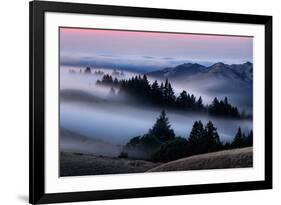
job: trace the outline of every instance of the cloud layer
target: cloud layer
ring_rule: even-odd
[[[195,62],[207,65],[215,62],[236,63],[242,63],[248,61],[252,62],[253,54],[253,37],[224,36],[189,34],[174,34],[168,33],[146,32],[125,31],[86,29],[78,29],[60,28],[60,49],[61,63],[64,64],[84,65],[84,64],[121,66],[144,67],[163,67],[174,66],[186,62]]]

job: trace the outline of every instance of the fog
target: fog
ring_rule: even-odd
[[[63,102],[61,105],[61,126],[67,129],[87,136],[113,142],[117,144],[123,144],[133,137],[145,134],[151,128],[159,114],[161,110],[142,108],[136,108],[129,106],[114,106],[116,107],[97,105],[88,105],[77,103],[71,103]],[[251,121],[247,120],[234,120],[209,117],[203,115],[187,114],[178,114],[171,111],[166,111],[171,125],[177,136],[187,137],[195,120],[201,120],[204,124],[209,120],[211,120],[217,128],[222,140],[227,141],[232,139],[240,125],[243,130],[248,132],[251,128]]]
[[[215,96],[220,100],[227,97],[229,102],[234,106],[237,106],[240,112],[244,111],[248,114],[252,114],[252,107],[253,107],[252,103],[253,99],[252,92],[252,88],[247,85],[244,86],[240,84],[239,85],[227,82],[223,81],[225,80],[216,79],[215,82],[212,80],[207,80],[201,81],[191,80],[186,82],[176,83],[172,81],[173,85],[175,84],[175,88],[178,89],[186,88],[187,91],[193,93],[196,97],[202,96],[204,104],[211,104]]]
[[[87,137],[72,131],[70,131],[62,127],[60,129],[60,150],[70,152],[76,153],[93,154],[105,156],[118,156],[120,152],[122,149],[122,147],[110,142],[103,142],[105,141],[99,139],[89,138]]]
[[[138,105],[126,104],[129,99],[123,98],[121,103],[110,102],[112,103],[96,100],[90,101],[80,96],[76,99],[73,93],[73,98],[64,98],[61,93],[60,106],[60,127],[77,134],[93,139],[120,146],[126,144],[131,138],[145,134],[152,127],[160,113],[161,109]],[[194,121],[200,120],[205,124],[211,119],[218,132],[222,141],[226,142],[232,140],[239,126],[247,134],[252,128],[252,120],[236,120],[211,117],[206,115],[190,113],[178,113],[172,110],[167,110],[167,116],[176,135],[187,138],[192,128]],[[102,78],[102,75],[88,74],[83,74],[84,68],[82,68],[82,73],[80,73],[80,68],[74,67],[62,67],[60,75],[60,91],[73,90],[86,93],[96,99],[109,99],[109,87],[96,86],[96,81]],[[189,92],[193,93],[197,96],[201,95],[203,99],[211,100],[214,96],[208,96],[198,90],[190,88],[188,89],[180,85],[172,84],[175,89],[176,95],[184,88]],[[72,145],[71,149],[82,152],[84,151],[88,152],[89,146],[84,146],[83,143],[74,143],[73,139],[69,137],[69,141],[65,140],[62,142],[66,145],[61,147],[67,147],[68,143]],[[120,79],[132,77],[138,73],[124,72],[125,76],[115,76]],[[106,73],[111,74],[113,69],[98,68]],[[104,156],[104,150],[99,153]],[[154,79],[149,78],[152,82]]]
[[[214,97],[218,97],[218,99],[224,99],[227,95],[229,102],[238,107],[242,110],[240,111],[245,110],[251,113],[252,111],[252,99],[251,88],[238,86],[234,84],[229,83],[219,79],[204,79],[204,82],[196,79],[189,78],[184,80],[180,79],[178,80],[176,79],[171,81],[176,96],[178,96],[182,90],[186,90],[188,93],[193,94],[198,97],[201,96],[204,104],[210,104],[214,98]],[[100,97],[107,97],[109,89],[104,87],[99,86],[95,86],[97,80],[102,78],[102,75],[88,74],[84,74],[85,67],[61,66],[60,81],[60,90],[69,89],[74,89],[81,90],[89,92],[94,95],[98,95]],[[123,71],[124,76],[119,76],[113,75],[114,79],[116,77],[118,80],[123,79],[127,79],[137,75],[143,75],[140,73],[129,71]],[[92,71],[101,71],[105,73],[103,74],[108,74],[112,75],[113,70],[115,69],[109,68],[97,67],[99,68],[92,69]],[[148,79],[151,83],[156,80],[160,83],[164,81],[150,77]],[[120,72],[118,67],[115,68]],[[71,74],[70,71],[76,72]]]

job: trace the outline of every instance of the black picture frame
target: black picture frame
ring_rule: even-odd
[[[29,8],[30,14],[30,31],[29,35],[30,49],[30,75],[30,103],[29,116],[30,127],[29,129],[30,135],[29,152],[30,150],[29,179],[29,203],[36,204],[83,201],[147,197],[159,196],[191,194],[238,191],[268,189],[272,188],[272,16],[239,14],[193,11],[145,8],[129,7],[71,3],[36,1],[32,1]],[[168,19],[194,20],[214,22],[242,23],[249,24],[259,24],[265,26],[265,128],[265,180],[261,181],[255,181],[228,183],[192,185],[144,188],[98,191],[73,192],[69,193],[45,193],[45,167],[44,158],[45,148],[44,144],[45,102],[44,50],[44,26],[45,12],[79,13],[80,14],[94,14],[118,16],[146,17]]]

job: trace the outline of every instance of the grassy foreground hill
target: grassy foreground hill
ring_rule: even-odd
[[[253,166],[253,147],[247,147],[245,148],[235,149],[216,152],[204,154],[197,155],[180,159],[163,164],[148,171],[149,172],[175,171],[194,170],[212,169],[233,168],[244,168]]]

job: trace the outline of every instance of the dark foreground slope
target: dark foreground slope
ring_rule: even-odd
[[[125,159],[110,157],[97,156],[88,154],[70,153],[65,152],[60,154],[60,176],[73,176],[94,175],[111,174],[134,173],[141,173],[151,169],[154,167],[159,165],[159,163],[155,163],[147,161],[141,160],[133,160]]]
[[[148,171],[149,172],[173,171],[196,170],[211,169],[234,168],[244,168],[253,166],[253,147],[248,147],[246,148],[228,150],[216,152],[205,154],[197,155],[177,160],[163,164]]]
[[[244,168],[253,166],[253,161],[252,146],[247,148],[235,149],[199,155],[181,159],[163,164],[159,163],[155,163],[143,160],[138,160],[124,159],[112,157],[105,157],[86,154],[73,153],[65,152],[61,153],[60,158],[60,176],[72,176],[93,175],[110,174],[133,173],[153,172],[172,171],[197,170],[210,169],[233,168]]]

